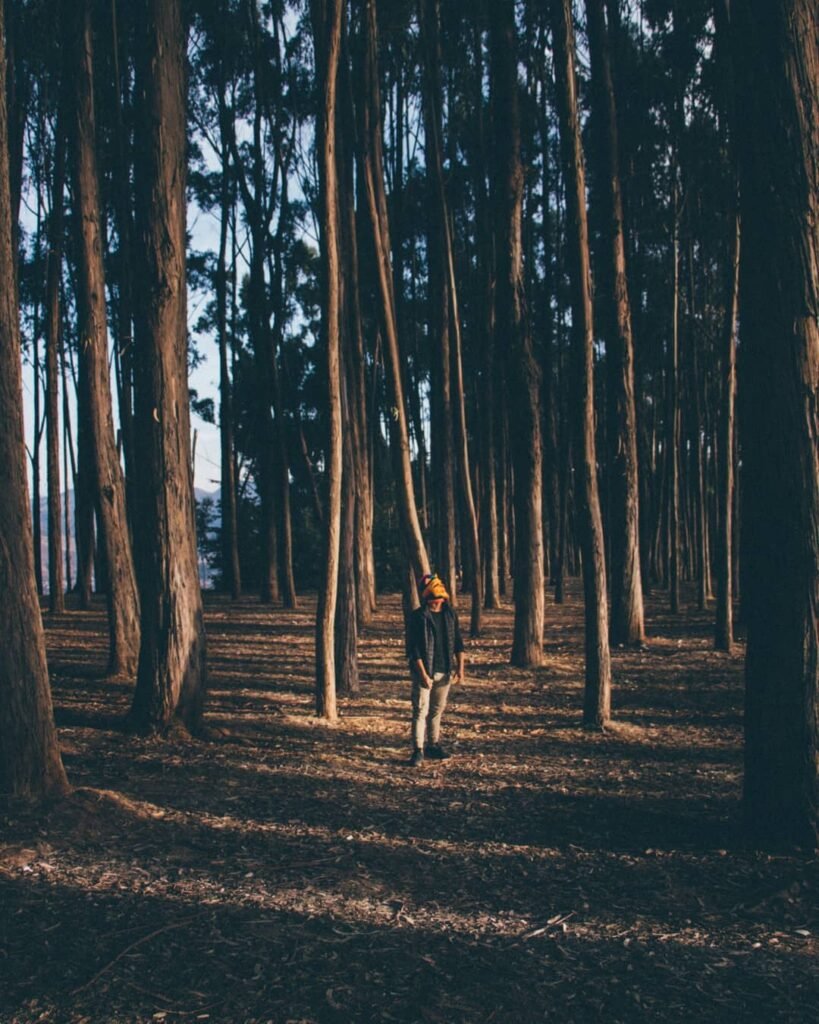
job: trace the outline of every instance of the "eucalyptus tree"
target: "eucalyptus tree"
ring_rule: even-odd
[[[323,560],[324,574],[319,592],[316,625],[316,708],[319,715],[333,723],[336,719],[335,617],[338,588],[342,492],[343,439],[342,412],[340,239],[338,171],[336,164],[336,109],[339,59],[341,44],[343,0],[313,0],[312,8],[319,100],[317,131],[320,182],[324,300],[323,304],[324,322],[323,338],[326,351],[328,415],[328,437],[326,449],[327,495]]]
[[[716,0],[715,15],[717,26],[717,56],[722,86],[722,111],[727,122],[727,142],[730,170],[728,189],[729,220],[728,261],[725,277],[725,306],[722,331],[719,457],[716,564],[717,588],[715,618],[715,649],[731,652],[734,646],[733,602],[735,591],[733,563],[736,433],[736,348],[739,307],[739,273],[741,237],[735,133],[736,114],[729,0]]]
[[[49,582],[49,609],[54,614],[61,614],[65,608],[63,575],[60,474],[59,362],[61,306],[62,260],[64,217],[65,155],[65,104],[61,102],[55,125],[54,154],[54,166],[51,194],[46,290],[46,394]],[[66,532],[66,547],[70,544]]]
[[[511,661],[518,666],[539,665],[543,658],[544,588],[544,560],[542,518],[542,451],[540,370],[534,356],[532,340],[526,319],[522,256],[522,212],[524,183],[520,149],[521,139],[517,68],[517,45],[513,0],[495,0],[490,9],[490,76],[494,114],[494,138],[495,160],[493,197],[497,216],[497,247],[495,344],[506,342],[509,395],[510,455],[514,468],[514,506],[515,510],[514,573],[515,616]]]
[[[814,0],[749,0],[733,10],[738,120],[742,228],[740,401],[744,467],[743,544],[747,571],[743,597],[747,618],[744,803],[748,827],[769,842],[800,842],[813,849],[819,841],[819,467],[819,181],[819,44]]]
[[[449,203],[443,169],[442,118],[442,87],[439,73],[442,55],[439,36],[440,10],[439,0],[421,0],[420,11],[424,39],[425,65],[425,125],[427,170],[431,183],[431,220],[433,226],[430,235],[429,254],[431,279],[434,258],[437,271],[437,286],[440,308],[439,333],[441,340],[441,377],[452,385],[444,390],[452,394],[451,409],[457,455],[459,489],[464,510],[466,542],[469,551],[472,573],[471,634],[476,637],[480,632],[483,597],[483,579],[477,510],[473,494],[464,384],[462,328]],[[450,325],[452,349],[450,354],[449,330]]]
[[[587,215],[584,159],[578,114],[574,35],[571,0],[552,0],[552,19],[557,95],[567,201],[567,236],[572,284],[573,384],[575,463],[583,477],[579,492],[579,524],[583,561],[585,624],[585,691],[583,721],[587,727],[604,728],[610,719],[611,666],[609,645],[604,540],[597,477],[594,406],[592,289]]]
[[[360,172],[362,178],[374,249],[381,319],[383,325],[395,454],[399,514],[403,541],[409,566],[416,578],[429,571],[430,565],[417,510],[411,463],[410,444],[403,379],[403,363],[395,301],[395,290],[392,266],[389,217],[384,172],[381,95],[378,58],[378,33],[375,0],[359,0],[358,6],[364,26],[364,38],[358,102]],[[405,585],[405,597],[409,603],[418,603],[414,588]]]
[[[193,731],[200,725],[206,682],[206,646],[195,537],[193,485],[190,458],[190,419],[187,371],[185,34],[180,0],[140,0],[136,53],[137,93],[140,99],[136,125],[135,176],[137,221],[136,274],[139,301],[136,322],[136,378],[135,403],[140,505],[135,519],[141,596],[142,632],[137,680],[130,717],[133,728],[143,732],[165,731],[176,722]]]
[[[609,625],[611,642],[615,644],[641,644],[645,636],[639,548],[639,501],[633,343],[631,309],[626,268],[626,254],[616,102],[612,75],[608,29],[602,0],[586,0],[586,6],[597,136],[595,149],[598,161],[604,242],[607,251],[600,262],[608,376],[609,514],[609,544],[611,555],[611,611]]]
[[[63,795],[68,789],[54,726],[43,630],[34,576],[33,542],[29,510],[23,418],[20,356],[19,315],[15,282],[7,104],[4,6],[0,3],[0,580],[0,615],[6,627],[0,657],[0,794],[9,798],[36,799]]]
[[[116,444],[110,385],[105,280],[97,155],[96,120],[93,80],[94,58],[90,0],[83,0],[74,7],[69,17],[72,58],[72,117],[70,129],[77,260],[77,297],[79,321],[79,365],[93,468],[94,490],[100,532],[105,555],[106,581],[110,633],[109,674],[131,678],[136,671],[140,640],[140,610],[126,510],[125,484]]]

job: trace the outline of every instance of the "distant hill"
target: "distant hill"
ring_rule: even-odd
[[[73,489],[61,494],[61,514],[63,574],[65,579],[66,568],[65,504],[67,500],[70,528],[69,535],[67,539],[71,571],[71,584],[75,582],[77,561],[76,544],[74,529],[75,517],[75,496]],[[41,497],[40,501],[41,557],[43,569],[43,583],[45,594],[49,591],[48,578],[48,510],[47,497]],[[221,524],[219,508],[220,493],[219,489],[209,491],[202,488],[195,488],[195,498],[198,503],[210,498],[214,506],[212,525],[217,531]],[[212,586],[212,574],[209,568],[200,557],[200,579],[204,587]]]

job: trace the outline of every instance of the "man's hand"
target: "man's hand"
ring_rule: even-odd
[[[423,688],[430,689],[433,687],[434,682],[433,678],[426,674],[424,674],[421,679],[421,684]]]

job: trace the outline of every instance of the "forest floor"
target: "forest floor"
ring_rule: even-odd
[[[576,587],[565,606],[547,605],[546,662],[537,670],[510,669],[511,611],[488,612],[484,636],[468,644],[468,679],[453,695],[444,721],[452,759],[408,769],[409,698],[397,598],[384,598],[375,623],[360,640],[362,694],[342,701],[340,725],[330,728],[313,717],[313,600],[293,612],[207,599],[210,688],[207,712],[208,740],[140,740],[120,731],[131,687],[104,681],[104,607],[46,622],[59,736],[74,796],[45,812],[0,814],[0,1021],[5,1022],[267,1022],[290,1024],[392,1021],[425,1024],[564,1022],[812,1022],[819,1016],[819,863],[812,855],[759,853],[744,844],[740,830],[742,660],[712,651],[710,618],[689,608],[672,620],[658,600],[649,606],[647,650],[614,653],[613,727],[602,735],[579,728],[583,676],[581,607]]]

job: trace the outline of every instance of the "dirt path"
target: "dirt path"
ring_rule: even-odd
[[[102,609],[47,624],[58,725],[75,798],[43,817],[0,816],[0,1021],[9,1022],[223,1021],[228,1022],[458,1022],[816,1021],[819,1002],[819,867],[814,857],[759,855],[739,839],[741,660],[712,652],[709,621],[692,612],[675,623],[654,609],[647,652],[615,654],[615,728],[600,736],[578,728],[582,691],[581,613],[576,592],[569,605],[548,608],[547,664],[537,672],[509,669],[510,612],[489,613],[485,637],[469,646],[469,682],[455,695],[445,721],[454,758],[408,770],[408,690],[399,635],[397,599],[384,598],[377,622],[361,641],[362,694],[342,703],[342,724],[331,730],[313,720],[313,604],[292,613],[212,600],[208,607],[211,742],[133,740],[118,731],[131,688],[105,683]]]

